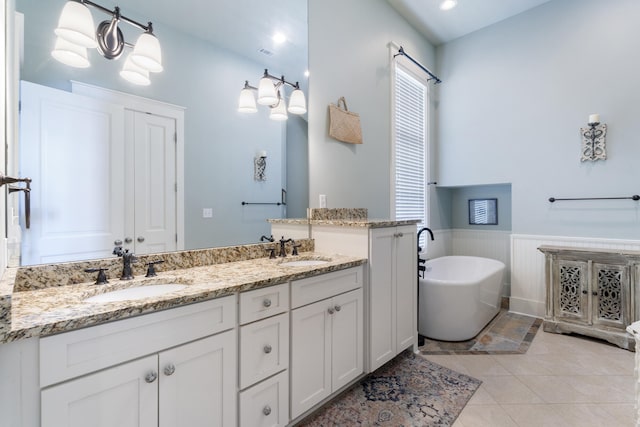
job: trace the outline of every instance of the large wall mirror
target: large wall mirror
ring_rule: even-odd
[[[150,76],[150,86],[136,86],[122,79],[119,73],[126,54],[119,60],[106,60],[94,49],[89,49],[90,68],[72,68],[57,61],[50,55],[55,42],[54,30],[66,0],[8,0],[7,37],[17,49],[7,60],[7,69],[15,87],[8,89],[8,105],[12,106],[12,98],[22,97],[21,113],[8,116],[14,128],[8,134],[6,174],[24,176],[32,161],[48,171],[50,179],[39,178],[36,172],[32,185],[31,228],[25,229],[23,195],[14,193],[7,196],[7,233],[11,264],[36,264],[109,257],[115,240],[121,240],[135,252],[136,241],[145,240],[139,231],[118,235],[98,252],[83,250],[83,233],[91,234],[90,225],[74,235],[74,226],[84,221],[82,214],[87,207],[102,203],[104,215],[153,216],[157,211],[139,206],[140,194],[153,185],[174,189],[175,183],[160,183],[154,170],[140,173],[132,158],[138,155],[128,147],[129,137],[115,138],[122,147],[115,151],[103,147],[99,141],[109,133],[114,120],[110,118],[106,127],[85,125],[89,121],[74,119],[69,126],[76,130],[84,125],[97,139],[88,138],[81,153],[60,134],[58,143],[52,143],[55,132],[47,130],[46,121],[63,122],[66,117],[32,113],[33,101],[25,107],[26,97],[32,92],[48,94],[49,100],[55,102],[83,87],[76,95],[91,97],[94,90],[134,96],[183,111],[182,152],[176,159],[181,194],[177,232],[178,250],[255,243],[271,231],[267,218],[305,217],[308,201],[307,117],[290,115],[287,121],[269,121],[269,107],[258,106],[258,113],[244,114],[237,112],[239,94],[246,80],[256,87],[266,68],[272,74],[298,83],[307,95],[307,2],[299,0],[213,0],[207,1],[187,0],[177,3],[167,0],[100,0],[95,2],[110,10],[119,5],[121,14],[142,23],[153,22],[153,29],[162,46],[164,71]],[[57,245],[55,238],[72,246],[66,253],[31,257],[24,252],[39,239],[42,245]],[[120,170],[118,185],[106,172],[102,184],[94,188],[85,178],[106,162],[111,162],[106,171]],[[125,108],[120,120],[125,131],[155,112],[140,112],[138,117]],[[50,144],[38,151],[22,142],[25,136],[33,133]],[[122,22],[120,26],[126,42],[134,43],[140,33],[139,29]],[[255,178],[255,158],[266,151],[266,166],[260,180]],[[109,18],[107,14],[91,9],[96,24]],[[279,44],[271,38],[276,31],[282,32],[287,40]],[[96,145],[95,156],[84,148]],[[54,219],[58,220],[56,228],[47,228]],[[67,218],[67,225],[60,226],[60,217]],[[152,150],[152,156],[164,155]],[[286,205],[280,204],[286,196]]]

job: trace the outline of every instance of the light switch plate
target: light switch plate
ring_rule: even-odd
[[[202,217],[205,218],[212,218],[213,214],[213,209],[211,208],[203,208],[202,213]]]

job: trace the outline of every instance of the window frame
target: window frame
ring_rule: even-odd
[[[425,86],[425,95],[424,140],[424,157],[423,161],[424,169],[424,179],[423,192],[424,202],[423,223],[417,224],[417,227],[428,227],[430,222],[430,206],[429,199],[430,189],[428,184],[431,170],[430,164],[431,144],[430,138],[431,126],[430,118],[431,114],[431,110],[430,101],[431,91],[429,83],[430,77],[414,64],[402,56],[393,57],[398,48],[394,50],[392,44],[391,51],[391,73],[390,77],[391,97],[391,107],[390,111],[391,121],[390,138],[391,142],[390,183],[390,211],[392,219],[396,219],[396,148],[397,144],[396,135],[396,80],[398,67],[399,68]],[[424,242],[418,242],[419,245],[423,247]],[[423,240],[425,236],[421,236]]]

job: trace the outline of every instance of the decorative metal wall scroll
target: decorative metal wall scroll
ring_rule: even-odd
[[[592,123],[588,123],[589,128],[582,128],[580,129],[582,140],[581,161],[591,160],[589,161],[606,160],[606,145],[605,136],[606,138],[607,125],[597,122]]]
[[[266,166],[266,156],[257,156],[254,160],[254,181],[266,181],[266,172],[265,174]]]

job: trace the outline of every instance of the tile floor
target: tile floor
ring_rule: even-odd
[[[452,427],[545,427],[594,426],[619,427],[634,426],[634,353],[599,341],[580,337],[546,333],[540,328],[526,354],[509,355],[426,355],[429,360],[484,381]]]

